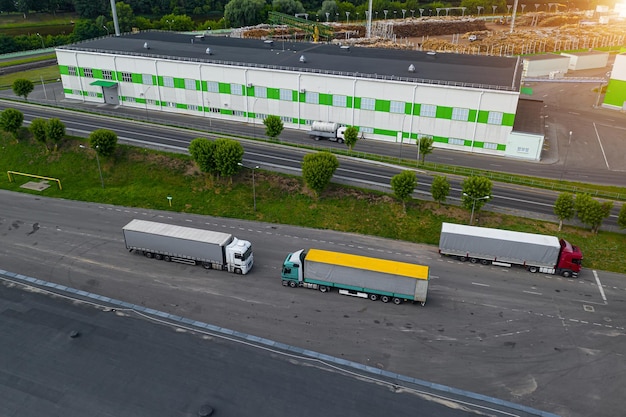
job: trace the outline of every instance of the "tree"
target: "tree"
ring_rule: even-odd
[[[54,149],[56,152],[59,143],[65,136],[65,125],[57,118],[52,118],[47,122],[46,127],[46,135],[47,141],[54,143]]]
[[[617,222],[618,226],[623,229],[626,228],[626,204],[622,204],[618,217]]]
[[[36,141],[42,143],[48,150],[47,143],[47,139],[46,132],[47,120],[39,118],[34,118],[31,122],[29,129],[33,136]]]
[[[402,202],[403,206],[403,210],[406,214],[406,203],[410,200],[415,189],[417,185],[417,179],[414,171],[406,170],[392,177],[391,182],[391,186],[395,196]]]
[[[603,220],[609,216],[613,205],[613,201],[608,201],[601,203],[587,194],[576,194],[575,204],[576,214],[578,218],[582,223],[590,226],[592,232],[597,234],[599,229],[602,224]]]
[[[428,136],[424,136],[420,137],[418,134],[418,140],[417,144],[420,157],[422,164],[424,163],[425,157],[433,152],[433,143],[434,141],[432,137]]]
[[[350,126],[345,130],[344,135],[344,141],[345,143],[348,147],[351,152],[352,150],[359,138],[358,134],[358,130],[356,127]]]
[[[105,22],[98,26],[94,21],[85,19],[80,19],[75,23],[74,28],[72,33],[75,41],[78,41],[90,39],[100,36],[105,35],[106,31],[103,27],[106,22]]]
[[[19,130],[23,123],[24,118],[23,113],[18,110],[12,108],[8,108],[0,113],[0,127],[5,131],[11,133],[17,140]]]
[[[229,23],[231,27],[239,27],[250,26],[258,24],[264,20],[263,15],[263,11],[266,5],[265,0],[231,0],[226,5],[224,9],[224,17]]]
[[[239,168],[239,163],[241,163],[244,152],[243,146],[237,140],[223,138],[219,138],[215,141],[214,154],[214,158],[216,170],[222,177],[231,177],[231,182],[234,174],[238,172]]]
[[[12,89],[15,94],[19,97],[23,97],[26,101],[29,94],[34,90],[34,86],[33,82],[27,79],[16,79],[12,85]]]
[[[103,10],[110,10],[110,2],[107,0],[74,0],[74,4],[75,10],[81,18],[89,19],[93,19],[97,17],[101,14]]]
[[[297,0],[273,0],[272,5],[273,10],[284,14],[293,15],[300,13],[304,13],[305,10],[301,2]]]
[[[109,156],[113,154],[116,148],[117,144],[117,135],[112,131],[105,129],[99,129],[92,132],[89,136],[90,146],[101,156]]]
[[[448,178],[444,176],[434,176],[431,187],[431,194],[434,200],[440,204],[444,203],[449,195],[450,189],[450,184]]]
[[[189,151],[192,157],[202,172],[212,174],[216,172],[215,158],[214,157],[215,142],[209,140],[204,138],[197,138],[192,140],[189,147]]]
[[[339,165],[337,158],[329,152],[308,153],[303,159],[302,166],[302,174],[305,182],[310,189],[314,191],[317,197],[326,188]]]
[[[277,138],[282,132],[284,128],[283,123],[279,116],[270,115],[264,119],[263,123],[266,127],[266,135],[273,140]]]
[[[329,15],[329,20],[333,20],[337,12],[338,14],[338,6],[335,0],[325,0],[322,4],[321,8],[318,13],[318,17],[319,17],[321,21],[323,17],[325,18],[327,12]]]
[[[135,18],[133,10],[129,4],[122,2],[116,2],[116,7],[118,18],[118,22],[120,29],[121,33],[127,33],[132,31],[132,27],[134,26]]]
[[[159,22],[161,27],[165,29],[176,31],[189,31],[194,29],[195,25],[193,21],[189,16],[185,15],[170,14],[162,17]]]
[[[486,204],[491,197],[492,189],[492,181],[485,177],[471,176],[462,181],[462,192],[461,203],[462,207],[472,212],[472,215],[480,211],[482,207]],[[470,218],[470,224],[474,219]]]
[[[570,193],[565,192],[558,195],[554,207],[554,212],[559,219],[559,224],[558,231],[562,230],[563,221],[572,219],[575,214],[575,207],[574,196]]]

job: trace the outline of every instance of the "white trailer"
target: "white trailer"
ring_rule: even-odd
[[[195,265],[199,263],[206,269],[214,269],[225,270],[239,274],[245,274],[249,272],[253,264],[253,254],[250,242],[236,238],[231,234],[135,219],[122,228],[126,246],[129,251],[138,251],[143,253],[146,257]]]

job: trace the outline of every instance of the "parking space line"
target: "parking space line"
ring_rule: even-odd
[[[596,271],[594,270],[593,269],[593,273],[598,287],[603,300],[605,304],[608,304],[607,301],[603,288],[601,284],[598,276]]]
[[[607,169],[610,170],[610,167],[607,160],[606,155],[601,142],[600,137],[598,132],[596,123],[593,123],[594,128],[596,135],[598,141],[604,158]]]

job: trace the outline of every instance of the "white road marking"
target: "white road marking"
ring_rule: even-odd
[[[529,291],[524,290],[523,292],[528,294],[541,295],[543,294],[539,292]]]
[[[598,276],[596,271],[594,270],[593,269],[593,273],[598,287],[603,300],[606,305],[607,303],[607,299],[604,292],[603,288],[601,284]]]
[[[473,282],[471,283],[474,285],[488,287],[490,287],[490,285],[486,284],[479,283]]]
[[[607,168],[607,169],[611,170],[610,169],[606,155],[601,142],[599,134],[597,129],[597,125],[594,123],[593,122],[594,129],[596,133],[597,139],[599,143]]]

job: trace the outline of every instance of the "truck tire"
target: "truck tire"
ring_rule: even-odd
[[[242,274],[242,270],[239,268],[235,268],[234,271],[235,274],[239,274],[240,276]]]
[[[483,259],[479,262],[483,265],[490,265],[491,261],[484,259]]]
[[[372,301],[377,301],[378,299],[378,295],[376,294],[369,294],[369,299]]]
[[[457,259],[461,262],[465,262],[469,259],[467,257],[463,256],[458,256]]]
[[[395,305],[398,305],[402,304],[402,299],[397,297],[394,297],[392,300]]]
[[[297,286],[297,285],[296,281],[290,280],[288,283],[289,287],[294,288],[298,287]]]
[[[343,144],[344,142],[344,140],[340,138],[336,141],[340,144]]]
[[[385,295],[382,295],[380,298],[380,300],[384,303],[388,303],[390,301],[390,297]]]
[[[330,290],[330,288],[326,286],[320,285],[319,287],[319,291],[323,293],[329,292]]]
[[[164,261],[167,262],[171,262],[171,257],[167,255],[164,255],[163,258]]]
[[[202,267],[205,269],[212,269],[212,264],[209,262],[202,262]]]
[[[150,252],[144,252],[145,257],[152,259],[154,256],[154,254]]]
[[[314,140],[319,141],[320,139],[320,137],[316,136],[315,135]]]
[[[163,258],[164,257],[160,254],[155,254],[155,256],[154,256],[156,260],[162,260]]]
[[[562,276],[567,278],[571,277],[572,274],[571,271],[567,270],[562,272]]]
[[[528,271],[532,273],[537,273],[539,270],[539,268],[535,266],[530,266],[529,268],[528,266]]]
[[[475,264],[479,262],[479,259],[475,258],[470,258],[470,263]]]

